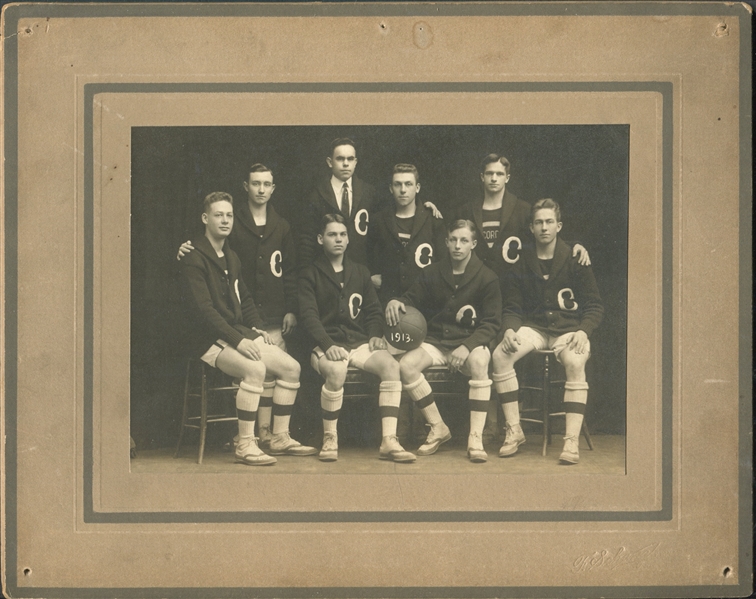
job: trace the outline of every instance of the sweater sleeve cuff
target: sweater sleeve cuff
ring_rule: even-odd
[[[334,345],[333,341],[329,338],[331,337],[326,337],[318,340],[317,341],[317,345],[321,350],[325,352],[331,347]]]
[[[521,319],[514,317],[504,317],[501,329],[502,333],[511,328],[514,331],[518,331],[522,324]]]
[[[229,334],[229,338],[228,340],[231,345],[235,348],[237,348],[239,344],[245,337],[244,335],[234,329],[232,334]]]

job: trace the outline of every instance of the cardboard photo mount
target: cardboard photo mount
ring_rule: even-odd
[[[746,5],[717,3],[665,4],[218,4],[8,5],[3,12],[3,427],[3,588],[10,597],[343,597],[744,596],[752,592],[751,401],[751,15]],[[620,124],[630,127],[626,475],[513,476],[470,473],[445,476],[278,476],[274,486],[254,474],[131,474],[129,464],[129,311],[131,128],[143,126]]]

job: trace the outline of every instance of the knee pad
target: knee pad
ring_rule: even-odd
[[[400,381],[382,381],[379,386],[379,392],[402,392],[402,385]]]
[[[519,388],[518,382],[515,370],[514,369],[501,373],[494,372],[492,375],[493,380],[496,384],[496,389],[498,393],[504,393],[518,390]]]
[[[493,384],[491,379],[469,379],[469,386],[472,388],[484,388],[489,387]]]
[[[260,395],[263,391],[264,388],[251,385],[243,381],[239,382],[240,389],[248,392]]]
[[[468,382],[470,387],[469,394],[469,400],[488,401],[490,398],[490,388],[492,384],[492,380],[488,379],[472,379]]]
[[[589,386],[587,382],[577,382],[567,381],[564,385],[565,390],[576,390],[574,391],[583,390],[588,390]]]
[[[338,400],[343,398],[343,387],[337,391],[332,391],[327,389],[324,384],[321,388],[321,397],[322,397],[328,400]]]
[[[425,377],[422,374],[415,382],[404,385],[404,389],[413,401],[417,401],[431,394],[432,390]]]
[[[296,390],[300,388],[300,382],[289,382],[281,379],[277,379],[274,384],[283,388],[291,390]]]

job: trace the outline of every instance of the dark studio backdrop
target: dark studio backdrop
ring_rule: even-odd
[[[306,195],[318,178],[328,175],[326,161],[332,138],[348,136],[357,142],[357,176],[376,186],[386,206],[392,202],[388,189],[393,164],[411,162],[419,168],[421,188],[418,199],[435,203],[447,217],[468,198],[481,198],[480,159],[491,151],[506,155],[512,165],[508,189],[529,203],[548,196],[562,205],[563,238],[587,246],[605,308],[604,322],[591,338],[592,352],[588,372],[590,387],[587,418],[592,432],[625,433],[629,126],[620,125],[526,126],[366,126],[344,127],[319,126],[231,127],[144,127],[132,129],[131,272],[131,431],[139,449],[173,445],[177,439],[187,355],[183,348],[184,330],[192,326],[182,305],[176,254],[181,242],[203,231],[200,219],[202,198],[212,191],[227,191],[238,202],[247,201],[242,184],[251,163],[262,162],[273,170],[276,187],[271,203],[296,229]],[[303,375],[299,419],[293,418],[291,427],[320,429],[318,380]]]

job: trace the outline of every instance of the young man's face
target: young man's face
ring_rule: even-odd
[[[244,187],[248,195],[249,200],[255,204],[263,207],[269,200],[275,188],[273,181],[273,176],[271,172],[254,172],[249,174],[248,181],[244,181]]]
[[[357,163],[356,152],[354,147],[350,145],[342,145],[334,148],[332,156],[326,159],[328,164],[334,176],[341,181],[347,181],[353,174]]]
[[[232,229],[233,223],[233,207],[230,202],[221,200],[211,204],[209,211],[202,214],[202,220],[206,226],[206,230],[214,239],[222,239],[228,237]]]
[[[408,205],[414,202],[416,195],[420,189],[420,184],[416,182],[415,177],[413,173],[395,173],[392,178],[392,182],[390,189],[397,205],[403,207]]]
[[[544,245],[550,244],[556,237],[562,227],[562,223],[557,221],[556,215],[554,210],[550,208],[537,210],[534,216],[533,221],[530,226],[531,231],[535,237],[537,244]]]
[[[318,243],[322,245],[326,255],[333,256],[343,255],[348,245],[348,235],[346,226],[341,223],[328,223],[323,233],[318,235]]]
[[[486,165],[482,174],[481,172],[481,179],[486,190],[490,193],[494,194],[502,191],[509,180],[509,175],[507,174],[507,170],[501,162],[493,162]]]
[[[467,227],[462,227],[449,233],[446,239],[446,245],[453,261],[463,261],[468,258],[477,244],[472,231]]]

